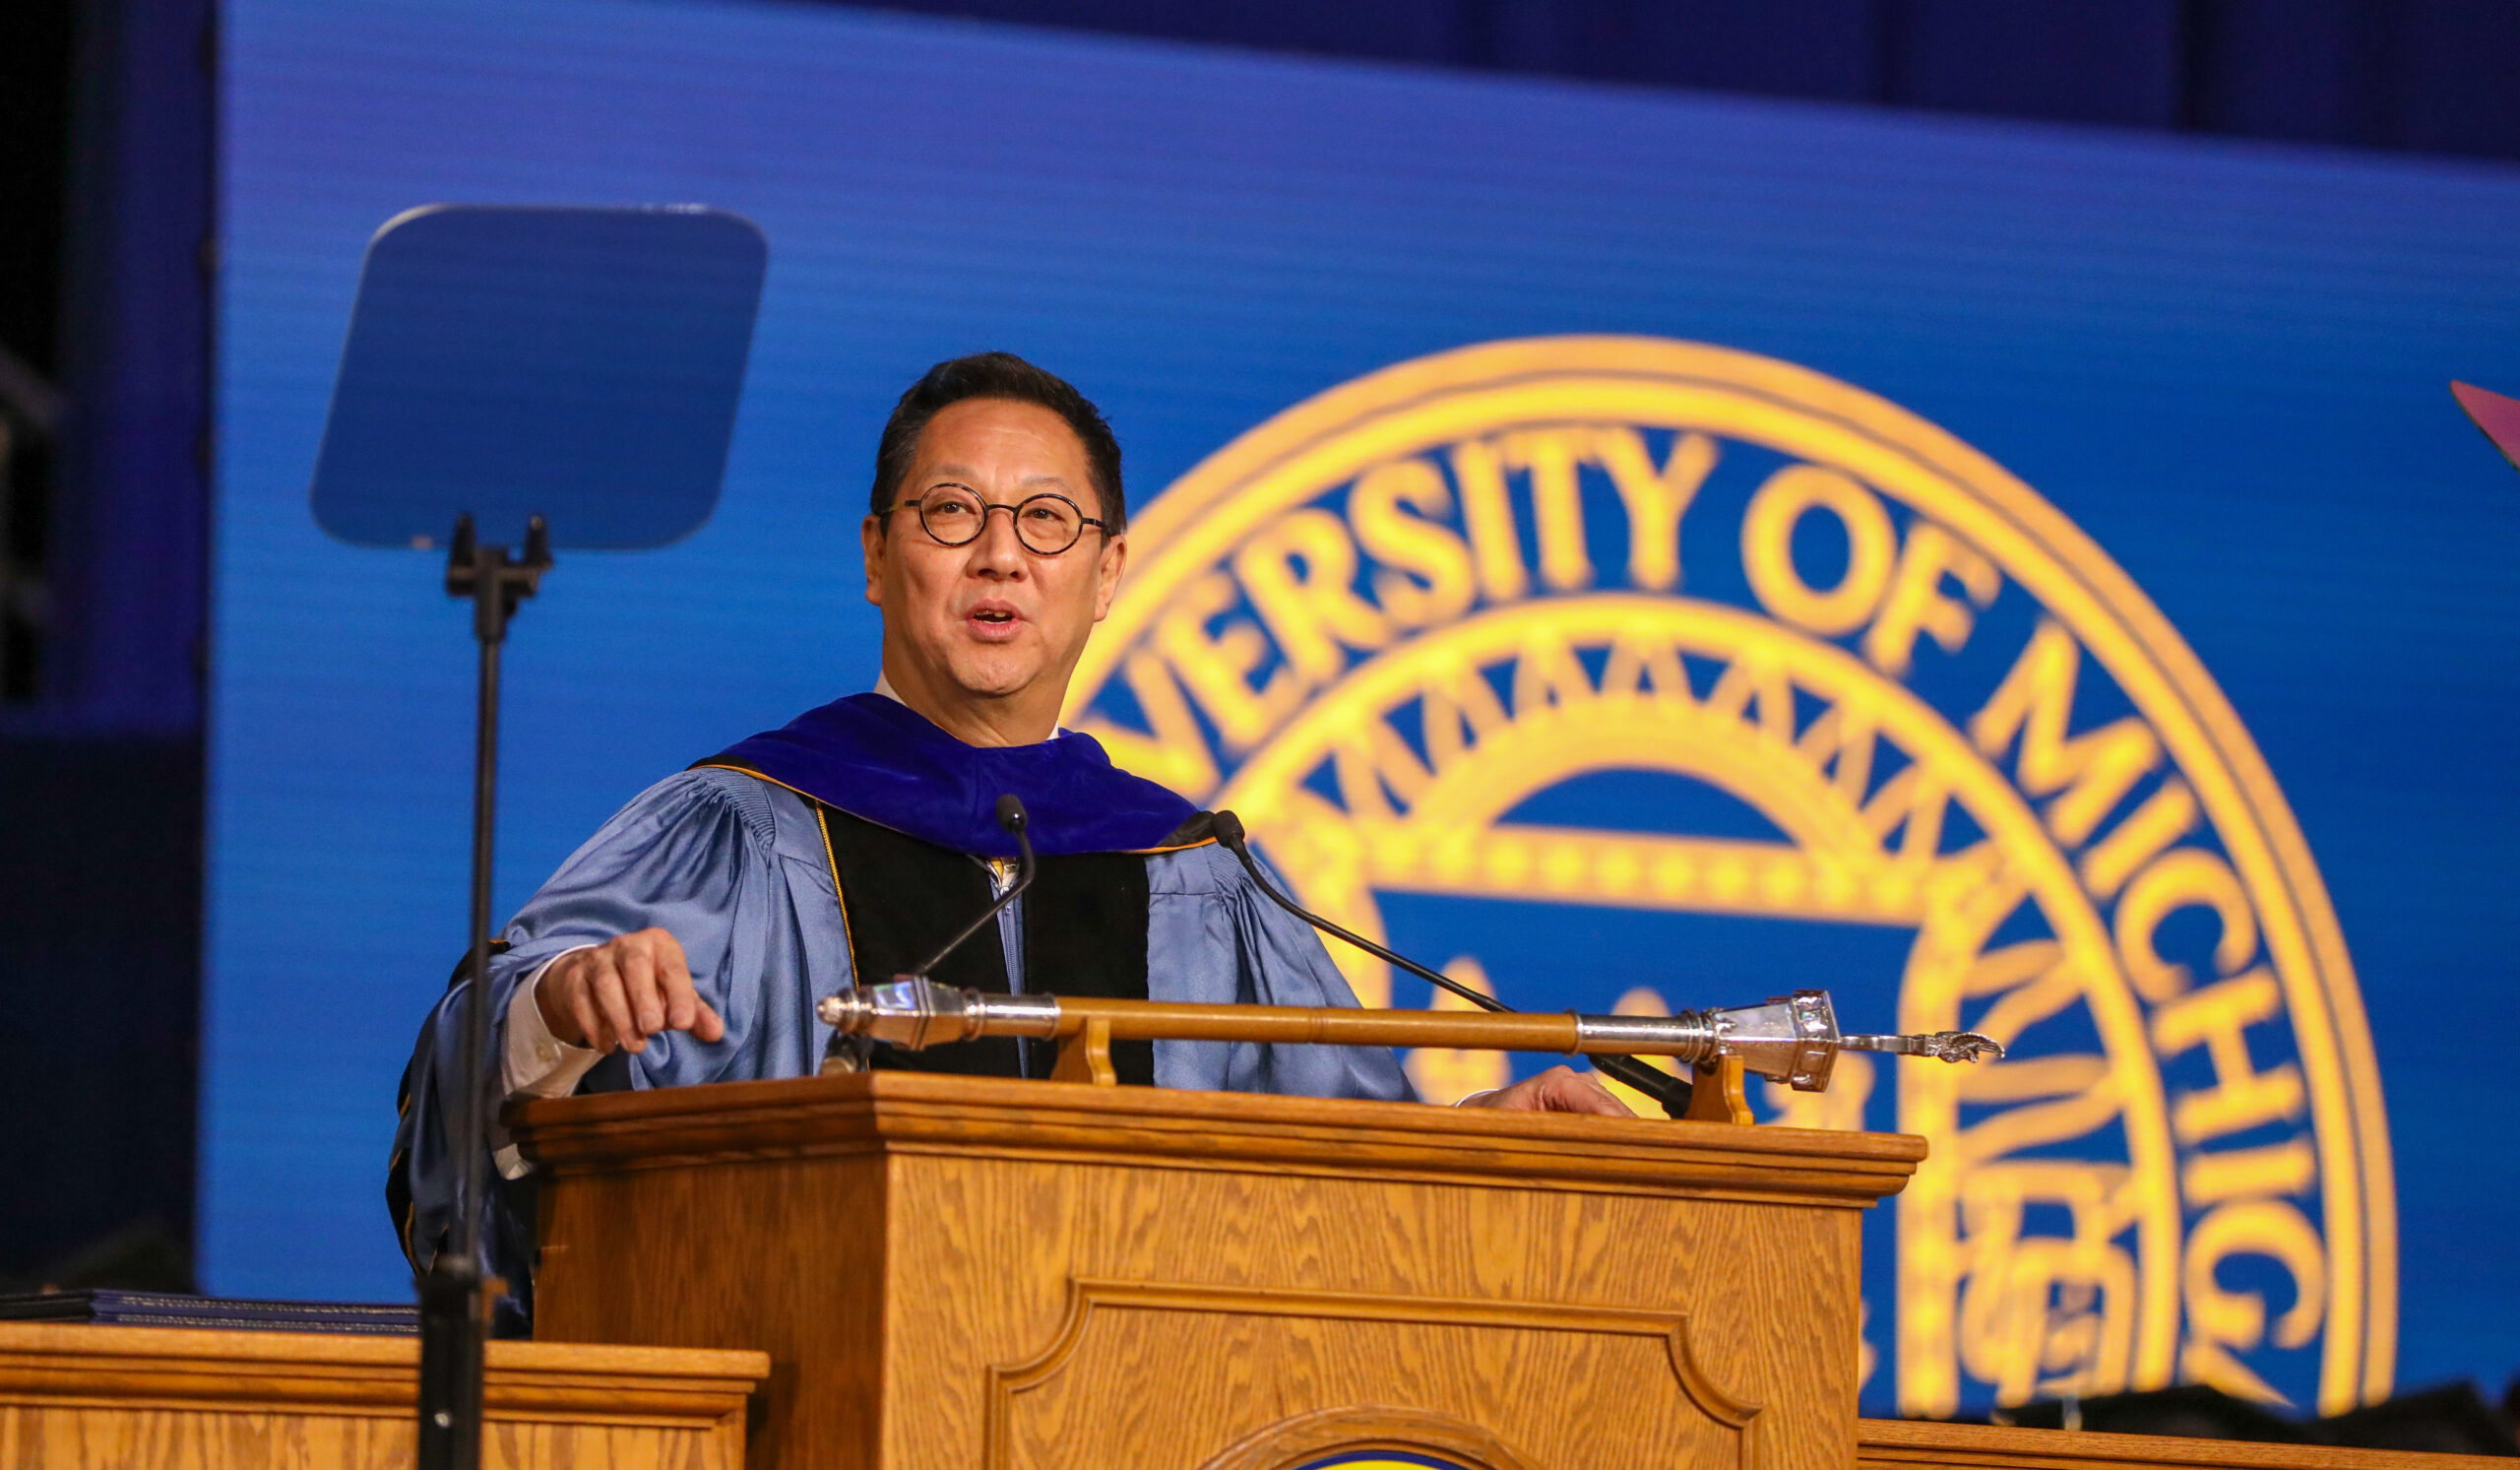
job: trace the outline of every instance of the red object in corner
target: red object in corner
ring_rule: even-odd
[[[2487,436],[2516,468],[2520,468],[2520,400],[2453,380],[2450,386],[2454,397]]]

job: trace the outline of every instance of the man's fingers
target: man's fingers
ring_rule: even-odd
[[[1557,1090],[1562,1099],[1559,1105],[1566,1111],[1615,1117],[1635,1117],[1635,1113],[1612,1093],[1595,1072],[1577,1072],[1569,1068],[1559,1068],[1566,1073]]]
[[[653,950],[659,987],[662,996],[664,1024],[673,1030],[695,1031],[699,1011],[704,1008],[697,996],[685,958],[677,941],[663,929],[652,929],[647,932],[654,936]]]
[[[645,946],[624,943],[620,948],[618,967],[626,999],[639,1036],[644,1039],[664,1029],[666,1018],[664,997],[661,991],[656,961]]]
[[[610,1051],[612,1043],[594,1000],[584,969],[568,989],[567,1003],[581,1035],[575,1044],[602,1053]]]
[[[546,971],[535,985],[535,1002],[544,1027],[559,1041],[572,1045],[586,1046],[585,1020],[572,1001],[577,992],[571,978],[577,969],[577,955],[566,955]]]
[[[1555,1111],[1624,1118],[1636,1116],[1593,1074],[1559,1065],[1490,1096],[1477,1100],[1477,1105],[1515,1111]]]
[[[590,988],[598,1010],[621,1047],[634,1054],[645,1050],[644,1034],[637,1028],[619,971],[613,958],[603,950],[598,950],[590,975]]]
[[[725,1031],[722,1017],[697,993],[685,954],[678,942],[667,930],[653,928],[639,936],[647,939],[662,1003],[664,1026],[689,1032],[700,1041],[711,1042],[722,1040]]]
[[[650,1038],[669,1029],[688,1031],[705,1043],[724,1039],[724,1021],[698,995],[681,946],[667,930],[651,928],[565,956],[546,973],[536,996],[546,1024],[561,1041],[605,1053],[618,1049],[643,1054]]]

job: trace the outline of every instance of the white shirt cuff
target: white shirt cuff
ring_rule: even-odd
[[[501,1100],[523,1097],[552,1098],[570,1095],[603,1055],[592,1049],[560,1042],[544,1021],[536,999],[539,983],[551,965],[568,954],[598,946],[591,943],[574,946],[546,959],[517,986],[507,1011],[501,1065]],[[532,1170],[516,1146],[494,1135],[494,1161],[503,1179],[516,1180]],[[493,1135],[504,1134],[493,1120]]]

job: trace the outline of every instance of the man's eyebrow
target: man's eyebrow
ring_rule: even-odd
[[[975,477],[974,472],[967,467],[956,464],[934,466],[927,475],[920,478],[922,483],[931,484],[944,480],[962,483]],[[1027,485],[1041,484],[1068,486],[1070,482],[1062,476],[1054,474],[1038,474],[1024,478],[1020,482]]]
[[[933,482],[939,479],[978,479],[967,464],[936,464],[918,479]],[[1061,474],[1026,474],[1022,484],[1066,484],[1069,479]]]

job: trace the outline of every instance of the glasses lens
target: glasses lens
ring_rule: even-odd
[[[1017,507],[1016,520],[1019,536],[1030,549],[1041,554],[1057,554],[1075,543],[1083,530],[1081,510],[1064,497],[1046,493],[1028,498]]]
[[[929,490],[918,502],[918,512],[923,527],[932,538],[945,544],[958,545],[972,541],[979,535],[985,513],[977,496],[961,487],[942,486]]]

